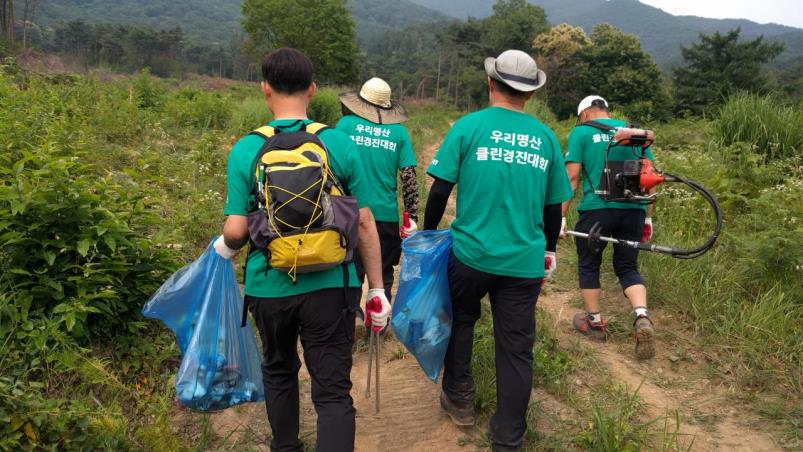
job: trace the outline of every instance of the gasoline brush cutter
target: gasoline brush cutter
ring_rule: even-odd
[[[720,233],[722,224],[722,212],[715,196],[698,182],[668,173],[656,171],[651,162],[646,156],[646,149],[656,140],[653,131],[634,128],[621,128],[616,131],[606,150],[604,167],[598,187],[593,191],[606,201],[625,202],[645,205],[654,203],[659,194],[653,189],[662,183],[683,183],[706,199],[716,216],[715,230],[703,244],[694,248],[679,248],[601,236],[601,226],[597,222],[587,233],[568,231],[568,235],[588,239],[590,248],[598,250],[601,242],[608,242],[641,250],[665,254],[680,259],[689,259],[699,257],[713,247]],[[611,149],[616,146],[632,147],[635,159],[619,161],[612,161],[608,159]],[[582,124],[600,129],[608,133],[614,132],[610,126],[598,122],[590,121]]]

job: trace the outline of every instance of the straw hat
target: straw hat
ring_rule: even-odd
[[[356,115],[374,123],[381,124],[395,124],[403,122],[408,119],[408,115],[404,107],[397,102],[391,99],[391,88],[384,80],[374,77],[363,84],[362,88],[358,91],[343,93],[339,96],[340,102]]]

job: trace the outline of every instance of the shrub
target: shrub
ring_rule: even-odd
[[[525,106],[525,112],[533,116],[545,124],[554,124],[557,120],[556,116],[552,112],[547,104],[539,98],[532,98]]]
[[[149,68],[145,68],[140,72],[139,76],[134,79],[132,87],[134,95],[136,99],[136,103],[139,108],[159,110],[163,107],[166,97],[166,89],[163,83],[158,79],[151,77]]]
[[[204,129],[212,128],[222,129],[227,126],[231,116],[232,106],[228,98],[216,92],[205,91],[194,88],[185,88],[179,91],[168,100],[165,110],[166,116],[171,124],[177,127],[192,127]]]
[[[153,219],[144,204],[141,195],[131,193],[124,187],[111,183],[109,179],[93,177],[93,167],[77,162],[77,157],[60,155],[56,152],[34,151],[15,161],[6,153],[0,155],[3,164],[0,170],[0,253],[3,257],[0,267],[0,292],[11,294],[9,309],[23,314],[23,323],[31,318],[44,317],[59,324],[72,336],[83,339],[93,336],[111,336],[136,327],[131,321],[137,318],[141,305],[166,277],[174,265],[168,254],[151,246],[147,238],[135,230],[143,230]]]
[[[247,133],[256,128],[266,124],[272,117],[272,116],[263,98],[251,96],[244,99],[234,106],[229,125],[229,129],[233,135],[238,137]]]
[[[338,97],[338,93],[335,89],[327,88],[323,88],[318,91],[309,106],[308,111],[309,118],[315,121],[334,127],[342,115],[342,111],[341,104]]]
[[[746,93],[740,93],[730,97],[720,110],[715,122],[714,133],[717,140],[725,146],[741,142],[749,143],[755,146],[759,154],[769,159],[799,155],[803,152],[803,110],[786,106],[773,97]]]

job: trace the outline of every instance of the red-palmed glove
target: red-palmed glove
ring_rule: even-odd
[[[411,218],[410,218],[408,213],[404,212],[403,216],[403,220],[402,224],[400,228],[400,237],[403,239],[407,238],[418,230],[416,222]]]
[[[651,217],[647,217],[644,222],[641,243],[645,243],[650,241],[652,237],[653,233],[653,225]]]
[[[386,327],[390,320],[392,308],[386,296],[384,289],[370,289],[367,295],[366,310],[370,319],[370,323],[366,318],[366,326],[373,327],[375,331],[380,331]]]
[[[545,254],[545,262],[544,260],[545,268],[545,275],[544,279],[550,279],[557,267],[557,263],[556,252],[547,251]]]

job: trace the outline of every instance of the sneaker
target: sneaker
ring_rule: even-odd
[[[604,341],[606,338],[606,333],[604,321],[596,322],[592,321],[590,316],[585,313],[581,312],[576,314],[573,319],[573,325],[576,330],[582,334],[596,340]]]
[[[654,335],[654,329],[652,321],[646,315],[639,315],[634,322],[635,336],[635,353],[638,359],[648,359],[653,358],[655,354]]]
[[[474,409],[472,404],[465,408],[460,408],[441,390],[440,397],[440,403],[441,407],[449,416],[454,424],[458,426],[472,426],[475,422]]]

